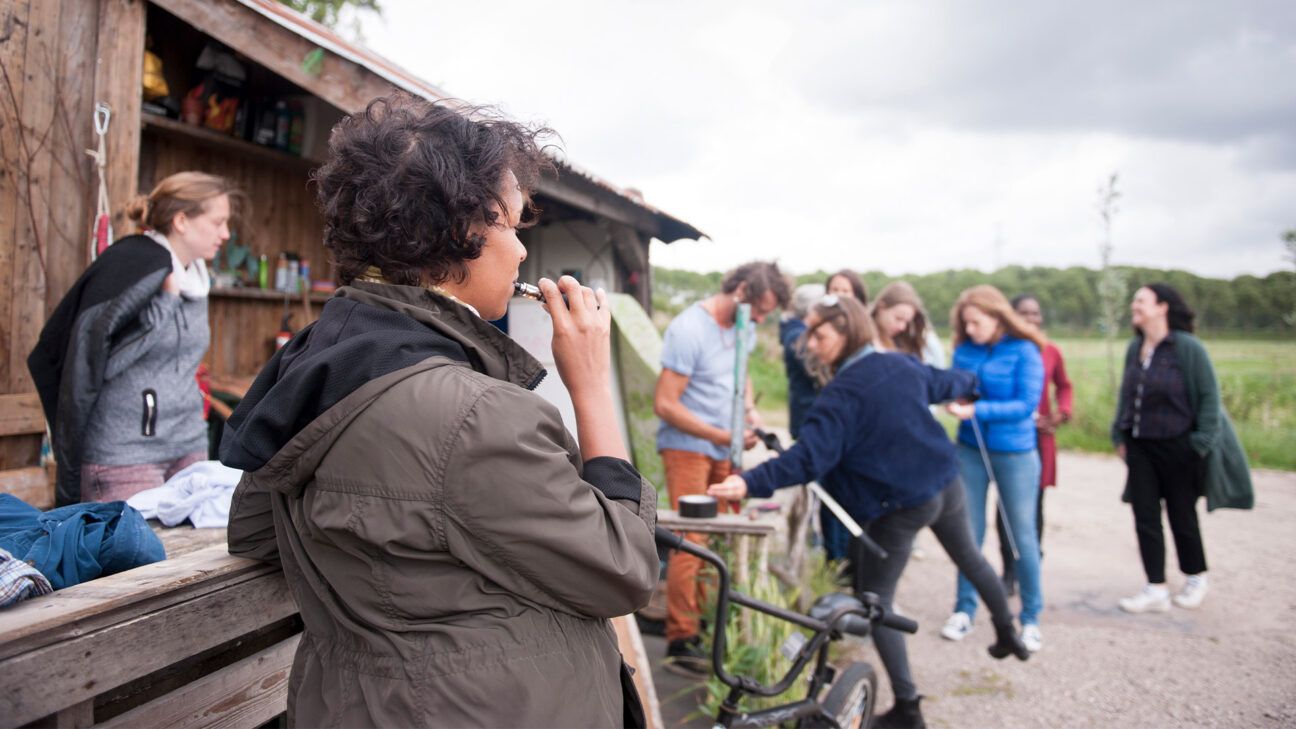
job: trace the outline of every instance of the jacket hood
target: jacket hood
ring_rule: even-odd
[[[220,447],[220,462],[247,472],[264,488],[295,493],[302,488],[345,425],[394,384],[414,375],[441,366],[464,366],[532,390],[546,374],[540,363],[509,337],[450,298],[419,287],[357,282],[341,289],[324,305],[319,319],[301,330],[263,369],[226,424]]]

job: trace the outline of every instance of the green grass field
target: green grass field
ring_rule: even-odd
[[[1213,339],[1208,335],[1203,338],[1214,364],[1226,409],[1235,424],[1253,467],[1296,470],[1296,341]],[[1097,338],[1061,338],[1054,341],[1062,351],[1074,389],[1074,416],[1072,422],[1058,430],[1059,445],[1066,449],[1102,452],[1111,452],[1109,430],[1116,405],[1115,389],[1109,382],[1105,341]],[[769,424],[786,424],[786,385],[780,348],[773,333],[762,327],[760,341],[750,368],[756,390],[761,393],[760,410]],[[1113,345],[1118,379],[1126,341],[1121,339]]]
[[[1225,408],[1236,425],[1252,466],[1296,470],[1296,341],[1214,340],[1208,336],[1203,339],[1214,364]],[[1115,411],[1116,393],[1109,381],[1106,345],[1102,339],[1060,339],[1055,342],[1062,351],[1074,389],[1075,403],[1073,421],[1057,431],[1061,448],[1110,452],[1109,428]],[[1114,347],[1118,379],[1126,342],[1120,340]]]

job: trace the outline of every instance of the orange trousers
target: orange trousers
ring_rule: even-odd
[[[699,578],[702,562],[697,558],[678,552],[672,552],[667,569],[667,605],[666,638],[668,642],[692,637],[699,633],[699,617],[704,596],[703,585]],[[677,510],[680,496],[705,494],[708,486],[722,481],[731,473],[731,463],[714,460],[701,453],[665,448],[660,453],[665,470],[665,476],[672,508]],[[685,533],[684,538],[695,543],[705,545],[707,535],[698,533]]]

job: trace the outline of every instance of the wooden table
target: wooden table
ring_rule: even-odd
[[[736,565],[732,569],[737,584],[747,584],[750,575],[749,566],[753,542],[757,543],[758,554],[757,572],[762,575],[768,571],[769,536],[777,530],[778,517],[771,515],[762,515],[754,518],[746,514],[722,514],[706,519],[680,517],[675,510],[658,510],[658,525],[675,532],[714,534],[722,535],[735,540]]]

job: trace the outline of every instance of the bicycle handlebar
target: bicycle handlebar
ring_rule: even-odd
[[[912,619],[892,612],[883,612],[879,622],[887,627],[911,634],[916,634],[919,628],[918,623]]]
[[[723,559],[710,550],[687,541],[679,534],[658,526],[655,530],[655,538],[659,545],[689,554],[710,564],[717,569],[718,581],[716,616],[712,649],[712,662],[717,675],[724,684],[748,693],[765,696],[774,696],[784,693],[801,673],[811,657],[833,634],[842,630],[846,619],[853,615],[910,633],[917,633],[917,623],[905,617],[887,613],[874,602],[867,607],[861,604],[834,609],[824,620],[785,609],[748,596],[731,589],[729,571]],[[727,648],[726,637],[729,601],[777,617],[814,632],[814,636],[801,650],[793,665],[779,682],[772,686],[766,686],[746,677],[730,675],[723,665]]]

